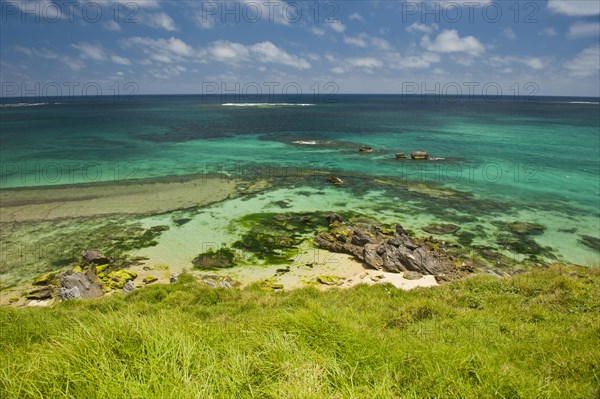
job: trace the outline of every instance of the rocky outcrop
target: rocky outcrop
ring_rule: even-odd
[[[411,159],[416,160],[424,160],[429,159],[429,155],[427,152],[421,151],[415,151],[411,153]]]
[[[123,293],[126,294],[127,294],[135,290],[135,283],[132,281],[128,281],[123,287]]]
[[[401,226],[397,224],[395,232],[372,225],[348,226],[338,221],[331,224],[328,232],[322,232],[315,237],[315,241],[319,247],[334,252],[351,254],[371,267],[380,270],[397,273],[408,271],[416,272],[427,275],[444,276],[453,268],[452,261],[442,253],[436,253],[424,244],[416,243]]]
[[[59,296],[63,299],[70,299],[74,296],[78,298],[94,298],[102,296],[104,292],[102,288],[103,284],[96,275],[93,266],[84,272],[77,272],[67,271],[62,277],[60,281],[61,283],[61,288],[59,291]]]
[[[334,176],[331,176],[327,178],[327,181],[332,184],[338,185],[342,185],[344,183],[342,179],[339,178]]]

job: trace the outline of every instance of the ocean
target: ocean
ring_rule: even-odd
[[[143,178],[222,173],[233,179],[267,179],[275,184],[260,202],[259,197],[246,202],[244,212],[272,211],[275,203],[285,201],[285,211],[358,209],[381,220],[400,222],[416,231],[429,223],[452,223],[473,234],[478,245],[497,245],[502,226],[511,221],[544,224],[544,233],[534,238],[538,244],[552,249],[552,258],[593,266],[600,264],[600,254],[594,246],[600,232],[600,104],[598,98],[537,97],[526,100],[504,97],[492,100],[479,97],[450,98],[391,95],[341,95],[326,100],[307,96],[296,99],[275,98],[265,101],[217,96],[141,96],[119,99],[108,97],[93,101],[80,98],[52,101],[3,100],[0,106],[0,129],[1,189],[131,180]],[[417,150],[427,151],[432,158],[426,161],[410,160],[410,153]],[[335,187],[326,181],[332,174],[345,182]],[[233,210],[226,204],[219,204],[224,219]],[[360,146],[372,147],[372,152],[358,152]],[[395,153],[404,152],[408,159],[396,159]],[[286,178],[286,185],[276,184],[282,178]]]

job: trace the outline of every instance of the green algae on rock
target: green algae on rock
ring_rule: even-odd
[[[529,223],[525,222],[513,222],[507,224],[507,227],[510,232],[515,234],[532,235],[540,235],[544,233],[546,227],[540,224]]]
[[[226,247],[222,247],[215,251],[213,248],[208,251],[197,256],[192,262],[195,268],[202,270],[215,270],[219,269],[230,268],[235,265],[235,255],[234,251]]]

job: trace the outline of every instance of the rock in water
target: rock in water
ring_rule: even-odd
[[[88,265],[92,264],[98,265],[102,265],[110,263],[110,259],[98,251],[92,250],[86,250],[81,252],[82,260],[84,264]]]
[[[362,146],[360,147],[359,148],[359,152],[372,152],[373,150],[373,148],[368,146]]]
[[[397,153],[395,155],[396,160],[397,159],[406,159],[406,157],[405,153],[401,152]]]
[[[327,181],[332,184],[338,185],[342,185],[344,183],[342,179],[339,178],[334,176],[329,176],[331,177],[328,177]]]
[[[416,160],[424,160],[429,159],[429,155],[427,152],[421,151],[415,151],[411,153],[411,159]]]
[[[340,215],[336,213],[333,213],[326,216],[328,223],[328,224],[341,223],[339,224],[343,223],[343,219]]]
[[[123,286],[123,293],[126,294],[127,294],[135,290],[135,284],[134,282],[130,280]]]

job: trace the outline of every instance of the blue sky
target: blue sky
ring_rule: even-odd
[[[81,94],[83,88],[101,89],[103,94],[133,91],[140,94],[206,93],[225,89],[278,94],[285,90],[305,93],[388,93],[437,91],[447,94],[519,94],[600,96],[600,0],[501,1],[487,0],[461,1],[349,1],[297,2],[277,0],[203,1],[36,0],[1,1],[0,64],[2,95]]]

